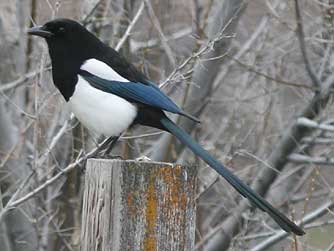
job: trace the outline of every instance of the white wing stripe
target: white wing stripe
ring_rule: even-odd
[[[124,78],[115,71],[105,63],[96,59],[87,59],[79,69],[84,70],[94,75],[107,80],[125,82],[130,82],[130,81]]]

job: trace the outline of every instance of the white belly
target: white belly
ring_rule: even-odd
[[[130,126],[135,118],[137,113],[137,107],[124,99],[112,94],[104,92],[93,87],[85,80],[80,76],[78,76],[78,81],[73,94],[68,103],[70,106],[71,110],[81,123],[90,130],[98,134],[102,134],[106,136],[118,136]]]

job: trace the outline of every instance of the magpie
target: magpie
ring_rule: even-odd
[[[93,132],[110,137],[117,137],[128,128],[137,124],[157,128],[168,132],[175,136],[182,143],[188,147],[198,156],[229,182],[241,195],[247,198],[254,205],[269,214],[284,231],[298,235],[303,235],[304,231],[280,212],[254,191],[205,150],[182,129],[166,116],[166,112],[178,114],[199,123],[198,119],[187,113],[181,109],[151,81],[116,51],[101,41],[83,26],[74,20],[60,18],[52,20],[41,26],[36,26],[29,29],[28,34],[41,37],[46,40],[51,60],[53,82],[69,105],[70,109],[83,125]]]

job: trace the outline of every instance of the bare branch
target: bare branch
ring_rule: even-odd
[[[328,201],[321,206],[315,210],[306,215],[303,219],[297,222],[297,225],[303,224],[303,225],[311,222],[325,215],[328,211],[333,209],[334,207],[334,202],[332,201]],[[257,245],[252,248],[251,251],[257,251],[268,250],[268,248],[276,243],[289,235],[289,234],[282,230],[279,230],[275,235],[269,238]]]
[[[99,146],[95,148],[85,155],[77,159],[77,160],[70,164],[65,168],[61,170],[61,171],[51,178],[47,180],[42,184],[37,187],[27,194],[11,202],[6,204],[5,208],[0,213],[0,220],[3,216],[7,211],[16,207],[30,199],[37,194],[52,184],[56,181],[63,176],[68,173],[76,167],[80,165],[89,158],[93,157],[98,153],[100,149],[102,149],[109,143],[109,139],[105,139]]]
[[[280,141],[275,146],[267,161],[269,165],[280,172],[288,162],[288,156],[293,153],[293,152],[300,143],[303,137],[311,132],[310,128],[298,125],[297,120],[285,131]],[[221,228],[225,231],[218,232],[209,242],[207,250],[211,251],[215,250],[219,247],[221,250],[225,250],[229,245],[232,237],[239,231],[241,214],[251,206],[243,200],[238,206],[234,213],[225,220]],[[265,167],[257,176],[255,180],[252,183],[252,188],[258,193],[263,196],[268,191],[270,186],[277,177],[277,172]],[[314,119],[322,110],[328,102],[329,96],[329,89],[327,89],[326,95],[315,95],[308,105],[303,110],[298,117],[304,117],[310,120]]]
[[[33,78],[37,76],[42,72],[40,71],[34,71],[29,73],[28,73],[21,77],[11,82],[3,84],[0,85],[0,92],[4,92],[18,87],[22,85],[28,80]],[[44,71],[50,70],[50,67],[48,67],[43,70]]]
[[[134,26],[138,20],[141,15],[143,11],[145,6],[144,2],[142,2],[136,14],[131,22],[127,28],[124,34],[120,40],[119,41],[115,48],[116,51],[120,51],[119,50],[123,45],[126,40],[129,36]]]
[[[130,43],[131,53],[135,53],[139,50],[143,49],[147,49],[155,47],[159,45],[160,45],[160,39],[152,38],[152,39],[145,41],[137,41],[131,40]],[[166,36],[167,41],[175,40],[189,35],[192,33],[192,29],[190,28],[186,28],[177,31],[172,34]]]
[[[320,157],[312,157],[305,155],[295,153],[288,156],[288,160],[295,163],[307,164],[326,165],[333,166],[334,164],[334,158]]]
[[[252,72],[269,80],[276,82],[276,83],[288,86],[299,88],[310,89],[315,91],[318,90],[314,88],[304,84],[299,83],[295,83],[272,77],[268,75],[257,70],[252,66],[242,62],[236,58],[233,57],[228,54],[226,56],[248,70]]]
[[[11,197],[9,201],[7,203],[2,209],[1,207],[0,216],[0,222],[2,221],[3,217],[8,210],[10,210],[11,205],[13,201],[15,201],[17,197],[23,189],[28,183],[32,177],[34,173],[32,172],[31,172],[26,179],[22,182],[18,188]]]
[[[302,143],[304,143],[311,144],[309,143],[316,144],[323,144],[327,145],[334,144],[334,138],[330,138],[318,137],[317,138],[311,137],[306,137],[302,139]]]
[[[146,6],[151,19],[154,26],[158,32],[160,36],[163,47],[169,59],[173,66],[177,65],[176,64],[175,58],[171,49],[163,32],[158,19],[154,12],[153,8],[151,4],[150,0],[144,0]]]
[[[321,88],[321,81],[319,80],[312,67],[307,53],[305,41],[305,34],[304,32],[303,23],[300,11],[299,2],[298,0],[294,0],[295,4],[295,8],[297,27],[297,34],[301,51],[306,69],[312,81],[312,84],[317,88]]]
[[[334,126],[326,124],[320,124],[317,122],[313,120],[303,117],[297,119],[297,124],[298,126],[302,126],[314,129],[318,129],[333,132],[334,130]]]
[[[68,126],[70,124],[74,121],[74,116],[70,116],[72,117],[64,123],[63,126],[62,126],[51,140],[51,142],[49,146],[48,146],[46,150],[37,161],[37,165],[40,166],[45,162],[48,156],[57,144],[61,138],[65,133]]]

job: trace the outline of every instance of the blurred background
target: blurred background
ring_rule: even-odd
[[[154,81],[186,111],[200,118],[203,123],[196,125],[186,119],[171,116],[218,159],[293,220],[304,223],[307,234],[303,237],[285,236],[267,215],[250,207],[224,180],[169,135],[150,128],[136,127],[124,134],[113,153],[129,160],[144,155],[154,160],[199,165],[197,205],[196,251],[233,250],[334,250],[333,186],[334,182],[334,123],[332,98],[334,78],[334,1],[330,0],[163,0],[16,0],[10,1],[0,0],[0,246],[2,251],[59,250],[79,250],[82,194],[83,182],[83,163],[68,171],[68,167],[96,146],[95,140],[70,114],[62,97],[53,85],[47,48],[44,40],[26,36],[27,27],[40,24],[56,17],[66,17],[78,20],[105,42],[118,50]]]

